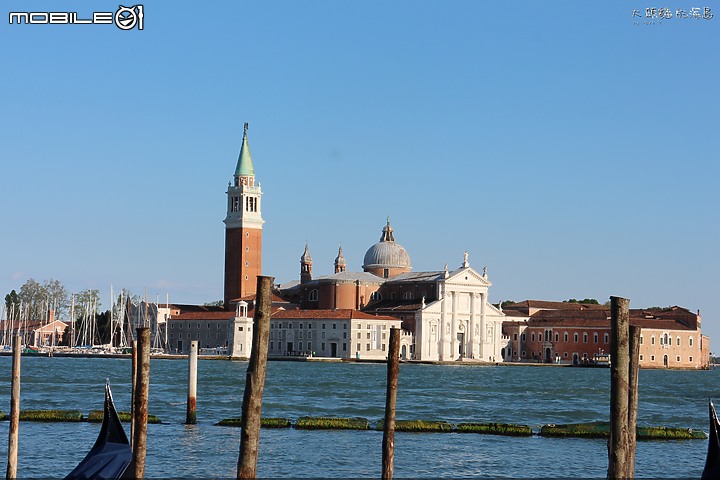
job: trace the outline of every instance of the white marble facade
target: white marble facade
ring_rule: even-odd
[[[488,290],[491,285],[486,274],[480,274],[470,267],[466,257],[461,268],[452,272],[446,272],[445,278],[438,281],[438,300],[422,306],[415,314],[416,327],[415,360],[436,361],[473,360],[491,362],[502,362],[501,354],[503,313],[488,302]]]

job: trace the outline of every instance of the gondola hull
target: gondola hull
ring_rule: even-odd
[[[720,479],[720,424],[713,403],[709,401],[709,435],[708,450],[706,462],[701,478],[703,480]]]
[[[77,467],[64,478],[69,479],[121,479],[132,461],[132,453],[130,445],[119,418],[113,402],[110,387],[106,383],[103,423],[98,437],[94,445]]]

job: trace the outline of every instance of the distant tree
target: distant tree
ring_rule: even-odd
[[[71,346],[73,332],[73,328],[72,323],[71,323],[66,326],[62,336],[62,339],[60,343],[61,346]]]
[[[74,295],[75,311],[76,318],[82,318],[86,309],[90,309],[93,312],[100,308],[101,304],[99,297],[99,289],[85,289]]]
[[[66,289],[62,283],[55,279],[46,280],[42,285],[30,277],[22,286],[18,295],[20,301],[27,310],[28,319],[34,320],[38,320],[47,318],[50,310],[54,310],[57,318],[64,316],[67,312],[69,296]]]
[[[562,302],[567,303],[572,303],[587,304],[591,304],[600,305],[599,301],[593,298],[586,298],[581,300],[573,299],[575,298],[571,299],[565,300]]]
[[[24,310],[21,314],[25,315],[30,319],[36,319],[41,318],[42,304],[45,299],[45,295],[40,284],[32,278],[30,278],[22,285],[19,294],[20,301]]]
[[[69,305],[69,295],[67,290],[63,284],[57,280],[51,279],[45,281],[42,286],[47,299],[47,308],[55,310],[55,318],[67,317]]]
[[[19,318],[20,310],[20,299],[15,289],[5,296],[5,318],[10,319],[15,319]]]
[[[97,332],[96,343],[103,345],[110,343],[110,337],[111,327],[110,323],[111,317],[109,310],[102,313],[96,314],[96,324]]]
[[[501,308],[505,308],[508,306],[510,306],[516,304],[516,302],[511,300],[508,300],[501,302],[500,306]]]
[[[222,300],[215,300],[217,301],[208,302],[202,305],[205,306],[215,306],[215,307],[224,305],[224,301]]]

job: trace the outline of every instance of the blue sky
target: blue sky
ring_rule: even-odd
[[[718,182],[720,106],[720,3],[671,1],[670,10],[710,7],[713,19],[674,18],[646,25],[645,10],[655,4],[625,1],[595,2],[368,1],[358,2],[144,2],[144,30],[123,31],[111,25],[8,25],[9,11],[77,11],[80,18],[94,11],[115,11],[119,5],[109,1],[3,1],[0,37],[2,107],[0,111],[2,233],[0,237],[0,293],[19,288],[28,278],[61,280],[70,290],[100,288],[107,308],[110,285],[182,304],[222,299],[225,191],[236,164],[244,122],[250,122],[249,141],[258,179],[263,187],[264,245],[263,270],[279,283],[299,278],[299,258],[308,240],[317,275],[330,273],[339,244],[351,270],[360,270],[364,253],[378,238],[389,215],[398,241],[409,251],[414,271],[459,267],[466,249],[475,268],[489,267],[491,301],[626,296],[634,307],[678,305],[703,312],[703,329],[720,343]]]

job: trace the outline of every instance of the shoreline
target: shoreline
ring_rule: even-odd
[[[464,359],[466,360],[444,361],[401,360],[400,364],[440,365],[447,366],[505,367],[543,367],[597,369],[609,369],[610,365],[582,365],[528,362],[489,362]],[[377,364],[386,364],[387,360],[366,360],[348,359],[333,357],[276,356],[268,356],[268,361],[303,362],[338,363]],[[87,353],[53,352],[37,353],[22,353],[22,357],[95,358],[120,358],[131,359],[132,355],[128,353]],[[246,362],[250,359],[243,357],[232,357],[225,355],[199,355],[198,360],[213,360]],[[151,359],[178,360],[188,360],[188,354],[151,354]],[[681,371],[712,370],[716,364],[711,364],[709,369],[679,368],[663,368],[641,367],[642,370],[666,370]],[[0,357],[12,357],[12,352],[0,351]]]

